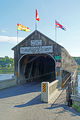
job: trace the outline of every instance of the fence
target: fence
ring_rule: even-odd
[[[67,85],[66,90],[66,103],[68,106],[72,106],[73,102],[73,99],[72,99],[75,93],[76,82],[77,80],[76,81],[77,71],[75,71],[72,75],[71,73],[71,78],[69,79],[71,79]]]
[[[76,102],[77,102],[77,103],[80,107],[80,95],[71,95],[71,99]]]
[[[79,112],[80,112],[80,95],[71,95],[72,103],[72,107]]]

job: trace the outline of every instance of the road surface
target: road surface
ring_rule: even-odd
[[[0,91],[0,120],[80,120],[80,114],[76,112],[76,111],[71,108],[70,108],[64,104],[65,102],[65,92],[62,93],[62,94],[55,103],[50,104],[44,103],[42,103],[40,99],[41,99],[40,93],[41,89],[41,87],[40,83],[27,83],[27,84],[14,87],[6,89]]]

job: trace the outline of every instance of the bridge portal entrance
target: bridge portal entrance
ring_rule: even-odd
[[[20,69],[19,67],[20,71],[20,74],[19,72],[20,76],[20,81],[23,82],[37,81],[38,82],[46,81],[51,82],[55,80],[56,79],[55,68],[55,62],[54,58],[49,55],[45,54],[37,54],[35,55],[24,55],[21,59],[19,63]]]

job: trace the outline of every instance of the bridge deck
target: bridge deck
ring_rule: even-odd
[[[48,120],[56,120],[54,119],[61,120],[66,120],[70,119],[71,120],[75,120],[80,119],[80,115],[71,108],[70,108],[66,106],[65,107],[64,101],[65,103],[65,99],[62,98],[65,98],[65,91],[63,92],[62,93],[58,100],[55,103],[51,104],[41,103],[40,98],[40,94],[41,88],[40,83],[31,83],[29,84],[28,82],[28,84],[15,87],[6,89],[5,90],[1,90],[0,93],[0,120],[45,120],[43,119]]]

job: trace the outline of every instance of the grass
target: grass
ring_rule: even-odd
[[[79,112],[80,112],[80,106],[78,104],[74,103],[72,106],[73,108]]]
[[[14,73],[14,69],[9,67],[5,68],[7,67],[2,67],[0,70],[0,74],[7,74],[12,73],[10,74]]]
[[[80,73],[80,65],[78,65],[78,73]]]

